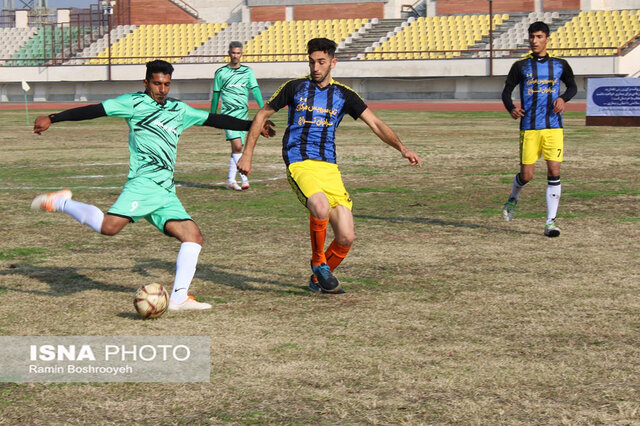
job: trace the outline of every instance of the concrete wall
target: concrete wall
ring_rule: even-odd
[[[580,5],[580,9],[588,11],[591,10],[612,10],[635,9],[640,9],[640,0],[581,0]]]
[[[218,0],[214,1],[208,0],[188,0],[187,2],[198,11],[199,15],[204,21],[213,23],[226,22],[249,22],[248,8],[247,8],[244,0]]]
[[[469,13],[489,13],[489,1],[467,0],[436,0],[436,14],[443,15]],[[494,13],[532,11],[535,9],[534,0],[494,0],[492,5]]]
[[[510,12],[549,11],[574,10],[605,10],[640,9],[640,0],[493,0],[493,11],[497,13]],[[485,13],[488,13],[489,6],[487,0],[434,0],[437,14]]]
[[[499,97],[505,77],[513,63],[514,59],[496,59],[493,63],[493,76],[489,76],[489,59],[452,59],[448,60],[402,61],[340,61],[332,73],[335,78],[352,87],[368,100],[394,99],[482,99]],[[28,98],[35,101],[69,101],[94,102],[129,92],[141,90],[145,71],[145,65],[114,65],[112,69],[112,81],[107,81],[107,66],[68,66],[41,68],[35,67],[0,67],[0,102],[20,102],[23,98],[21,80],[27,81],[32,88],[28,93]],[[568,58],[579,83],[580,96],[584,96],[586,78],[594,76],[625,76],[640,72],[640,47],[623,57],[610,57],[590,58],[586,57]],[[171,96],[186,100],[209,100],[213,74],[220,64],[175,64]],[[286,80],[308,74],[308,65],[304,62],[285,63],[249,63],[258,78],[264,97],[268,97]]]
[[[398,9],[396,14],[399,18],[401,6],[397,0],[390,1],[391,6],[380,0],[335,0],[323,3],[311,0],[248,0],[248,6],[250,10],[251,21],[257,22],[262,21],[280,21],[287,20],[289,15],[295,20],[329,19],[376,18],[380,19],[392,17],[394,13],[393,6]]]
[[[426,78],[380,78],[370,79],[337,77],[336,80],[353,88],[367,101],[381,100],[446,100],[499,99],[504,84],[505,76],[472,78],[454,77]],[[40,83],[30,83],[32,88],[28,93],[28,101],[43,102],[97,102],[126,93],[144,90],[142,81],[119,82],[74,83],[70,82]],[[172,80],[171,96],[179,99],[193,101],[210,101],[212,81],[208,79],[185,80],[177,79]],[[19,84],[15,83],[0,84],[0,101],[5,102],[23,103],[24,96]],[[267,100],[287,79],[258,79],[263,97]],[[578,91],[577,99],[584,99],[586,91],[586,77],[577,77]],[[517,97],[517,89],[513,96]]]
[[[402,0],[334,0],[327,2],[312,0],[219,0],[213,2],[209,0],[190,0],[187,2],[197,10],[201,18],[207,22],[243,22],[273,20],[268,18],[274,14],[281,20],[285,19],[286,7],[295,10],[297,6],[302,11],[312,6],[317,6],[323,10],[330,6],[335,6],[334,12],[308,19],[330,19],[343,17],[339,14],[341,3],[358,3],[363,7],[368,7],[367,3],[377,2],[381,11],[376,16],[380,18],[399,18],[401,13],[401,6],[406,2]]]

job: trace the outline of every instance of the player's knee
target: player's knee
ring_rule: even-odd
[[[192,241],[199,245],[202,246],[203,244],[203,237],[201,233],[199,232],[195,235],[194,236],[194,241]]]
[[[355,234],[352,232],[342,235],[337,235],[335,238],[336,242],[341,246],[346,247],[350,247],[353,245],[355,238]]]
[[[181,239],[181,242],[192,242],[197,244],[201,246],[203,245],[203,236],[201,232],[198,227],[194,227],[194,228],[185,233]]]
[[[323,196],[315,196],[315,194],[307,200],[307,207],[313,216],[319,219],[325,219],[329,217],[330,207],[328,200]]]
[[[534,176],[534,175],[533,171],[525,171],[520,173],[520,178],[523,184],[525,184],[532,180]]]
[[[118,216],[108,213],[104,215],[100,230],[100,233],[104,235],[111,236],[118,234],[129,222],[130,224],[130,219],[123,217]]]
[[[119,233],[121,229],[120,227],[107,223],[103,223],[101,229],[101,234],[109,236],[113,236]]]

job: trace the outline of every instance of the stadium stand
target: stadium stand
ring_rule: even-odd
[[[568,20],[577,15],[577,12],[533,12],[529,13],[512,13],[502,24],[494,29],[493,47],[494,49],[494,57],[510,56],[523,54],[522,50],[528,50],[528,28],[530,24],[536,21],[542,21],[548,24],[552,32],[558,27],[565,24]],[[482,41],[470,47],[470,49],[485,50],[489,50],[489,41],[488,36],[484,36]],[[480,52],[476,55],[464,55],[467,56],[488,57],[490,52]],[[520,50],[517,52],[512,52],[509,50]]]
[[[375,43],[380,41],[383,37],[387,37],[390,33],[394,34],[409,23],[414,21],[416,18],[400,19],[383,19],[373,18],[358,28],[358,30],[339,44],[337,52],[340,59],[343,60],[349,59],[350,60],[359,59],[358,55],[370,47]]]
[[[188,53],[188,56],[178,62],[185,63],[210,62],[212,59],[217,60],[221,58],[212,58],[212,56],[221,56],[227,59],[228,48],[230,41],[239,41],[244,44],[255,37],[273,23],[269,22],[259,22],[241,23],[235,22],[230,24],[224,29],[206,41],[200,46]],[[247,56],[246,61],[253,60]]]
[[[173,62],[184,56],[218,33],[228,25],[225,23],[207,24],[175,24],[141,25],[112,45],[111,54],[113,64],[141,64],[153,59],[163,58]],[[87,64],[107,64],[108,51],[104,50],[97,54],[99,59],[91,59]]]
[[[26,43],[37,33],[38,28],[34,27],[24,28],[16,28],[0,27],[0,39],[3,41],[0,44],[0,58],[11,58],[26,45]],[[0,64],[3,64],[7,61],[0,60]],[[13,61],[8,65],[10,65],[18,61]]]
[[[246,43],[244,50],[246,60],[254,62],[287,61],[306,61],[306,42],[310,39],[316,37],[325,37],[330,38],[339,43],[357,31],[362,26],[367,23],[368,19],[328,19],[326,20],[284,21],[276,22],[254,38]]]
[[[67,61],[66,64],[73,65],[80,65],[86,63],[88,60],[82,58],[92,58],[97,57],[99,53],[106,50],[109,42],[109,36],[105,34],[105,35],[94,42],[77,54],[75,59]],[[112,28],[110,37],[112,46],[114,44],[137,28],[135,25],[122,25]]]
[[[75,46],[65,37],[63,49],[48,47],[49,40],[60,44],[61,38],[57,30],[48,38],[47,33],[55,24],[29,21],[33,28],[26,30],[4,29],[1,46],[6,56],[0,59],[11,63],[0,64],[0,76],[4,83],[0,89],[0,102],[22,100],[24,93],[18,83],[23,79],[30,82],[34,101],[62,100],[89,101],[113,95],[116,87],[128,87],[133,76],[127,64],[140,64],[148,59],[161,57],[172,62],[182,62],[181,78],[188,82],[178,94],[185,99],[202,100],[210,93],[210,67],[188,64],[217,64],[227,60],[228,43],[234,39],[245,43],[245,62],[260,61],[254,65],[268,93],[289,77],[292,69],[304,69],[306,40],[318,36],[331,37],[338,42],[337,54],[340,61],[354,60],[349,67],[339,68],[371,99],[481,98],[494,96],[501,89],[502,77],[514,59],[528,52],[527,27],[533,20],[545,20],[551,28],[551,53],[560,56],[589,55],[575,63],[580,87],[586,87],[586,76],[639,76],[640,10],[587,11],[559,9],[545,13],[525,12],[521,2],[512,1],[510,10],[494,9],[493,41],[495,62],[477,60],[489,57],[488,16],[486,12],[474,13],[471,7],[463,14],[416,17],[407,13],[400,18],[362,18],[318,19],[328,14],[319,8],[316,19],[287,21],[251,22],[237,12],[231,20],[244,19],[244,23],[214,24],[170,24],[159,22],[145,24],[117,21],[127,17],[126,12],[105,21],[103,13],[87,15],[89,19],[73,16],[63,27],[92,25],[99,29],[87,37],[78,36]],[[102,37],[110,22],[113,26],[111,34],[111,67],[97,66],[107,63],[107,37]],[[186,31],[190,27],[215,27],[213,31]],[[291,66],[278,66],[278,61],[299,61]],[[441,82],[432,81],[431,77],[447,78]],[[54,66],[60,64],[77,65],[73,67]],[[389,78],[394,79],[393,89],[388,83]],[[114,84],[101,85],[103,80]]]
[[[613,55],[617,54],[617,48],[623,45],[640,32],[640,10],[617,10],[613,11],[582,11],[576,16],[552,34],[548,50],[561,49],[571,49],[569,50],[556,50],[558,55],[569,56],[594,56]]]
[[[466,50],[472,45],[481,40],[483,36],[489,33],[490,17],[487,13],[483,15],[457,15],[429,17],[421,17],[402,28],[394,34],[389,34],[374,45],[361,59],[372,60],[403,59],[437,59],[452,58],[461,56],[461,50]],[[494,26],[498,26],[508,18],[508,14],[498,14],[493,17]]]
[[[152,58],[164,58],[173,62],[192,63],[225,61],[229,42],[236,40],[244,43],[245,60],[249,62],[305,61],[306,40],[315,37],[329,37],[339,43],[338,54],[341,59],[387,60],[440,59],[489,56],[489,14],[464,14],[400,19],[338,19],[232,23],[132,25],[119,25],[111,30],[111,64],[140,64]],[[640,10],[614,10],[610,11],[576,11],[513,13],[498,13],[493,16],[493,41],[494,57],[519,56],[528,51],[527,28],[533,21],[542,20],[548,23],[552,31],[549,49],[560,56],[600,56],[617,54],[618,48],[640,33]],[[71,48],[83,27],[58,27],[46,25],[41,27],[23,28],[0,28],[3,41],[9,41],[0,46],[0,58],[5,58],[4,66],[38,66],[51,64],[54,58],[67,57],[65,64],[106,64],[108,37],[102,37],[76,54],[72,53],[77,47]]]
[[[47,25],[37,29],[36,31],[27,33],[32,35],[21,48],[10,57],[12,59],[3,64],[6,66],[39,66],[53,62],[53,60],[67,54],[63,49],[69,49],[76,43],[79,31],[82,34],[89,33],[90,28],[74,26],[59,26]]]

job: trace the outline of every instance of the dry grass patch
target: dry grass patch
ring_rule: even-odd
[[[29,133],[19,113],[1,113],[10,130],[0,145],[0,230],[0,333],[7,335],[203,335],[211,337],[211,383],[182,384],[0,384],[1,423],[128,423],[157,424],[194,423],[327,423],[628,424],[640,422],[638,349],[640,260],[638,217],[639,190],[634,178],[640,168],[636,144],[640,134],[636,128],[585,128],[583,114],[566,114],[566,161],[563,167],[563,197],[559,213],[560,239],[543,237],[545,173],[540,162],[537,177],[525,188],[513,223],[504,223],[498,216],[517,168],[517,124],[504,113],[383,112],[379,113],[425,161],[423,169],[409,168],[395,151],[378,141],[362,123],[345,120],[341,126],[338,153],[345,182],[353,197],[357,241],[337,273],[348,293],[341,296],[313,295],[306,290],[309,251],[307,215],[285,182],[279,140],[258,142],[251,191],[240,194],[223,189],[229,149],[221,130],[191,128],[181,138],[176,177],[180,199],[202,229],[206,240],[192,288],[195,295],[215,306],[209,312],[169,313],[155,321],[140,321],[133,312],[132,297],[139,284],[155,281],[171,286],[178,244],[144,222],[132,225],[115,238],[102,237],[62,215],[28,211],[33,195],[62,185],[74,189],[74,198],[108,209],[124,181],[127,167],[126,126],[119,120],[102,119],[87,123],[61,123],[39,138]],[[279,132],[285,128],[284,113],[277,115]]]

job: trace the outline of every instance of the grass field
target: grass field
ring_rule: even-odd
[[[209,312],[168,313],[157,320],[138,320],[131,299],[138,285],[154,281],[171,286],[179,243],[160,234],[146,221],[131,225],[114,238],[98,235],[65,215],[30,211],[29,204],[35,194],[64,186],[74,190],[74,198],[107,209],[117,197],[128,169],[127,128],[122,120],[104,118],[90,122],[58,123],[42,136],[32,135],[21,112],[1,112],[3,132],[0,138],[0,335],[202,335],[211,337],[211,382],[184,384],[0,384],[0,424],[121,423],[158,424],[222,423],[523,424],[640,424],[640,185],[640,128],[584,127],[584,113],[566,113],[565,160],[562,171],[563,194],[557,222],[563,233],[556,240],[544,237],[546,171],[540,161],[536,177],[523,191],[514,221],[505,224],[499,216],[517,168],[517,125],[506,113],[378,111],[407,145],[422,155],[423,169],[410,168],[397,152],[378,141],[363,123],[346,118],[340,127],[338,153],[344,180],[354,200],[357,243],[336,273],[348,293],[339,296],[315,295],[307,291],[309,247],[307,215],[287,184],[279,146],[286,113],[276,114],[279,137],[258,142],[251,190],[239,194],[223,188],[230,149],[219,129],[191,128],[181,138],[176,177],[180,199],[204,232],[205,242],[191,292],[215,307]]]

